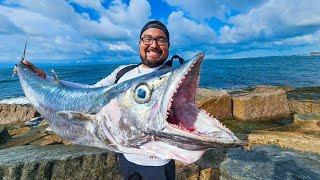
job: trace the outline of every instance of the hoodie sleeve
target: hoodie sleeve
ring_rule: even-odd
[[[69,86],[77,88],[95,88],[104,86],[108,86],[114,84],[114,83],[116,79],[117,73],[122,69],[128,65],[122,65],[117,68],[109,75],[96,83],[92,85],[78,83],[67,81],[61,80],[62,83],[68,86]],[[46,79],[50,81],[54,81],[54,77],[52,76],[47,75]]]

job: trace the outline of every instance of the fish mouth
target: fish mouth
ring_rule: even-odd
[[[195,93],[198,86],[199,76],[199,72],[200,66],[204,56],[204,54],[199,54],[195,61],[194,61],[182,72],[180,74],[181,77],[176,86],[176,88],[170,97],[169,105],[167,111],[167,116],[166,120],[170,126],[175,127],[188,132],[197,133],[196,129],[194,125],[198,113],[197,112],[198,110],[195,105]]]
[[[167,123],[164,132],[178,135],[180,140],[182,136],[187,140],[193,141],[196,139],[200,144],[203,143],[208,144],[208,142],[220,143],[227,144],[235,144],[240,143],[240,140],[228,129],[224,126],[216,119],[212,117],[207,113],[203,110],[199,109],[196,105],[195,100],[196,91],[198,87],[198,83],[200,78],[200,67],[204,57],[204,53],[200,53],[191,60],[185,64],[176,71],[173,72],[170,85],[169,86],[173,89],[169,89],[168,94],[169,99],[166,113],[165,117]]]

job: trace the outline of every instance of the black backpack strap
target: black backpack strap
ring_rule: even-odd
[[[138,64],[129,65],[123,68],[117,73],[115,82],[114,83],[116,84],[122,76],[131,70],[139,66],[139,65],[142,63]]]
[[[185,62],[183,58],[177,55],[173,55],[171,59],[164,64],[167,66],[172,67],[173,60],[175,59],[179,59],[180,66],[181,65],[185,63],[183,62]]]

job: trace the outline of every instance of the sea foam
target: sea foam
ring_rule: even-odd
[[[15,97],[17,98],[12,98],[0,100],[0,104],[20,104],[24,105],[26,104],[30,104],[29,100],[25,97]]]

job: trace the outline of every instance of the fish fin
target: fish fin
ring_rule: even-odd
[[[15,75],[17,74],[17,64],[15,64],[13,71],[12,78],[16,76]]]
[[[51,69],[52,75],[53,73],[54,81],[55,82],[59,84],[61,84],[61,82],[56,73],[53,69]]]
[[[29,39],[29,35],[27,35],[27,39],[25,43],[23,54],[20,61],[22,62],[25,58],[26,50],[27,44]]]
[[[94,115],[82,113],[83,112],[71,111],[59,111],[58,113],[57,111],[57,116],[58,116],[69,121],[77,122],[78,123],[82,123],[94,121],[95,118]]]

